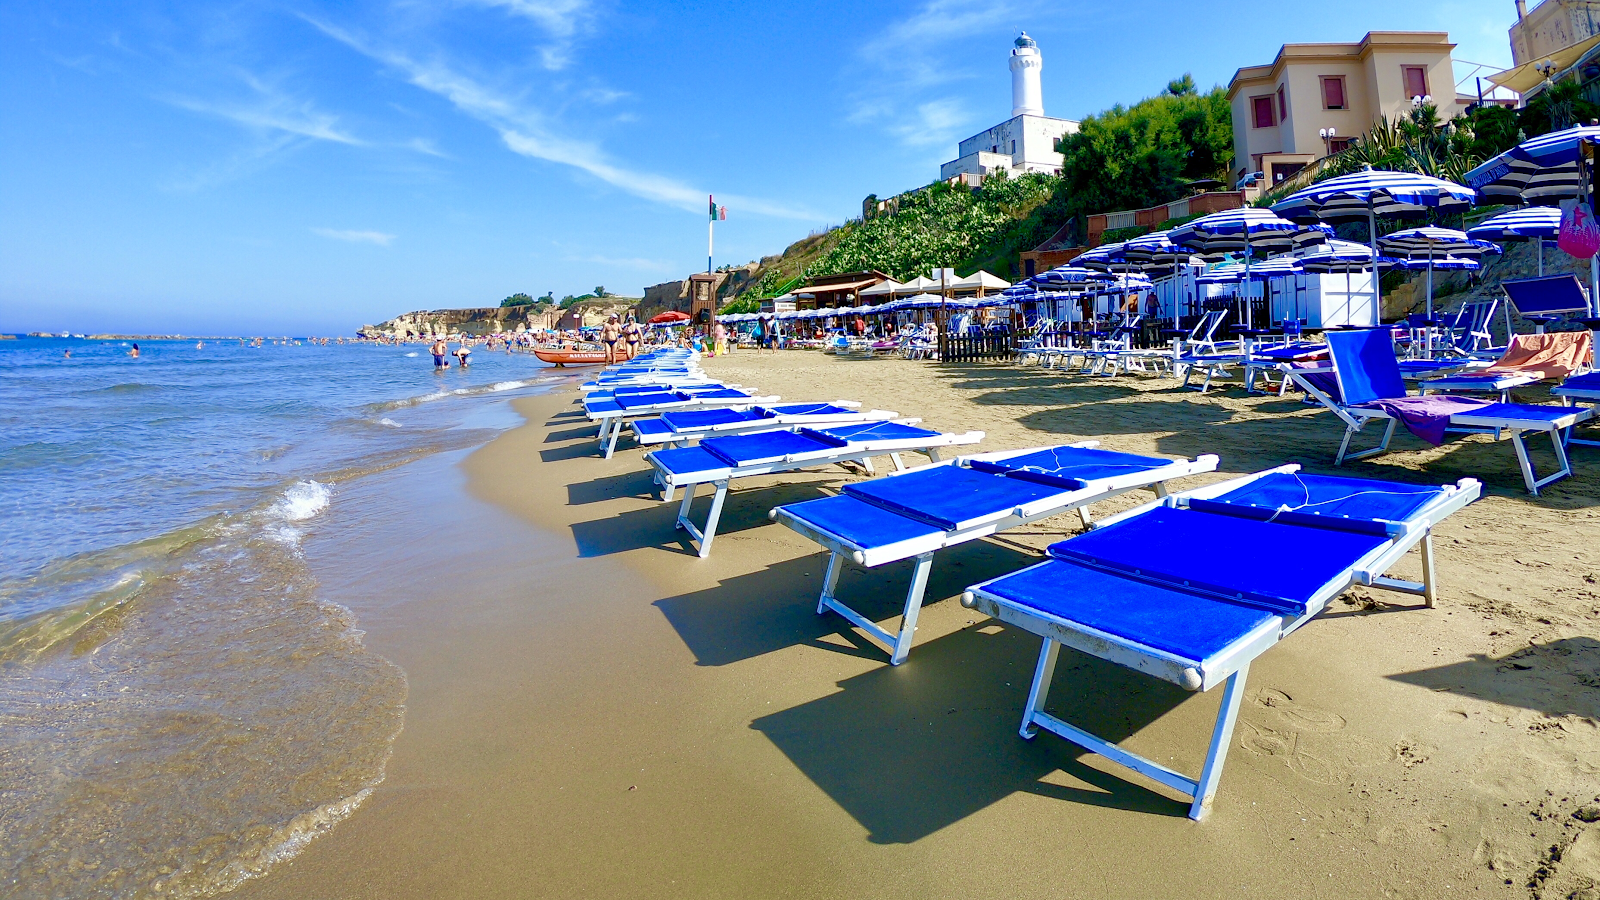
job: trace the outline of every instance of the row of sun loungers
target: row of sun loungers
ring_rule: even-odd
[[[623,419],[631,421],[666,502],[685,490],[675,521],[704,558],[710,553],[729,486],[737,479],[839,465],[873,476],[872,458],[890,456],[894,473],[845,484],[839,494],[775,507],[768,517],[818,544],[829,556],[816,612],[837,614],[885,647],[892,666],[908,660],[934,557],[938,551],[1074,511],[1087,531],[1049,547],[1044,562],[967,587],[960,602],[1043,640],[1019,728],[1024,739],[1046,730],[1184,795],[1191,819],[1202,819],[1214,800],[1251,663],[1313,619],[1342,593],[1357,584],[1418,595],[1431,607],[1438,598],[1431,530],[1481,494],[1476,479],[1436,487],[1302,474],[1292,465],[1174,493],[1172,481],[1217,471],[1218,456],[1172,459],[1108,451],[1093,442],[964,455],[941,462],[941,450],[977,444],[983,433],[943,433],[852,402],[776,405],[729,386],[707,384],[701,396],[675,381],[670,390],[652,390],[646,370],[602,398],[592,391],[584,408],[601,426],[608,457]],[[1204,762],[1195,778],[1129,751],[1052,715],[1046,703],[1062,645],[1194,691],[1224,690]],[[1388,331],[1329,335],[1327,367],[1291,357],[1277,369],[1350,423],[1339,457],[1344,459],[1350,437],[1371,419],[1388,418],[1385,445],[1406,403],[1440,397],[1407,397]],[[1535,480],[1520,438],[1526,431],[1548,431],[1562,453],[1561,432],[1594,413],[1579,403],[1600,404],[1600,376],[1579,375],[1557,390],[1567,407],[1487,403],[1448,415],[1448,425],[1499,429],[1512,435],[1532,491],[1558,476]],[[859,613],[837,595],[844,565],[872,568],[907,559],[915,561],[896,630]],[[1152,491],[1154,501],[1097,521],[1091,504],[1138,490]],[[1421,582],[1392,577],[1388,571],[1413,549],[1421,555]],[[689,519],[697,489],[709,483],[714,492],[704,526]],[[668,381],[696,370],[691,359],[661,361]],[[900,454],[924,453],[931,464],[907,469]],[[1292,548],[1292,552],[1248,553],[1245,548]]]

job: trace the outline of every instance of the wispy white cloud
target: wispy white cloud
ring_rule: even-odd
[[[950,85],[976,77],[974,67],[965,63],[980,36],[1000,34],[1032,16],[1035,0],[929,0],[908,16],[893,22],[858,48],[859,65],[873,74],[858,81],[866,86],[851,95],[846,120],[857,125],[876,125],[909,147],[924,148],[954,143],[975,120],[962,103],[947,91]]]
[[[675,264],[666,261],[643,258],[623,258],[592,255],[568,257],[568,261],[591,263],[604,266],[651,271],[666,271],[676,268]]]
[[[296,136],[356,146],[365,145],[364,141],[338,128],[336,115],[315,112],[310,103],[303,103],[297,108],[275,108],[271,105],[243,105],[204,101],[180,97],[166,98],[170,104],[191,111],[230,121],[248,128],[264,131],[276,131]]]
[[[592,9],[588,0],[463,0],[469,4],[501,9],[508,13],[535,22],[545,33],[550,42],[539,48],[541,63],[546,69],[559,70],[570,64],[573,41],[583,31],[589,27],[593,17]]]
[[[369,243],[380,246],[387,246],[395,239],[396,235],[376,231],[364,230],[342,230],[317,227],[311,227],[311,232],[319,236],[340,241],[354,243]]]
[[[450,155],[438,149],[432,140],[418,137],[405,142],[403,146],[415,152],[430,156],[447,159],[453,159]]]
[[[672,178],[636,170],[615,162],[597,145],[565,136],[544,112],[458,71],[443,61],[419,59],[405,52],[389,48],[349,30],[308,16],[305,20],[331,38],[399,72],[412,85],[446,99],[460,111],[494,129],[508,149],[517,154],[569,166],[638,197],[690,210],[703,210],[707,191]],[[737,208],[760,215],[807,220],[819,218],[809,211],[757,198],[730,196],[725,198]]]

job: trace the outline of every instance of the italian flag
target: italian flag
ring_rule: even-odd
[[[726,208],[717,206],[714,201],[714,196],[708,195],[710,219],[713,221],[726,220]]]

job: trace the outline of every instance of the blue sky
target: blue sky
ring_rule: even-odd
[[[1019,28],[1041,43],[1046,113],[1072,119],[1149,95],[1186,70],[1203,86],[1227,82],[1237,67],[1268,62],[1284,41],[1355,41],[1368,30],[1449,30],[1461,60],[1508,66],[1512,0],[1437,2],[1350,0],[1337,4],[1288,4],[1247,18],[1238,4],[1143,2],[716,3],[634,5],[600,0],[398,0],[394,2],[71,3],[10,0],[0,11],[0,330],[341,334],[408,310],[494,304],[512,292],[580,294],[599,284],[624,294],[704,268],[707,192],[730,210],[717,235],[717,264],[747,262],[857,214],[865,194],[887,195],[930,182],[961,138],[1003,120],[1011,109],[1007,51]]]

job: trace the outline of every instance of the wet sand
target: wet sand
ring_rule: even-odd
[[[1600,829],[1571,816],[1600,795],[1600,471],[1591,448],[1575,450],[1581,474],[1534,500],[1523,494],[1510,445],[1476,439],[1434,450],[1401,435],[1397,453],[1345,467],[1349,474],[1441,483],[1472,475],[1486,480],[1486,497],[1437,529],[1441,603],[1361,588],[1255,663],[1214,812],[1197,825],[1175,795],[1048,735],[1025,742],[1015,733],[1039,641],[961,608],[953,599],[965,585],[1026,565],[1077,524],[1066,517],[939,555],[911,660],[898,668],[837,618],[813,613],[824,559],[814,546],[765,519],[771,506],[834,492],[849,475],[839,470],[744,484],[731,494],[713,557],[700,561],[679,538],[634,448],[603,461],[568,392],[516,401],[527,421],[459,463],[443,455],[353,487],[305,550],[328,598],[352,608],[372,648],[406,669],[411,694],[386,779],[354,816],[238,895],[249,897],[1267,897],[1585,896],[1600,879]],[[1100,379],[998,365],[949,366],[792,353],[707,360],[709,372],[795,400],[859,399],[949,430],[985,430],[984,450],[1095,438],[1111,449],[1173,455],[1220,454],[1223,476],[1292,461],[1328,473],[1340,430],[1332,416],[1290,400],[1181,392],[1163,378]],[[1197,695],[1064,650],[1049,708],[1055,713],[1184,771],[1197,770],[1221,692]],[[840,590],[882,620],[898,612],[909,568],[847,571]],[[406,491],[429,526],[361,519],[360,491]]]

